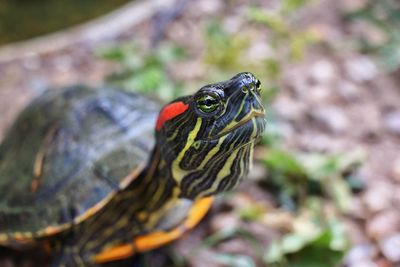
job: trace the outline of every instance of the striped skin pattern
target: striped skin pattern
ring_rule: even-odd
[[[107,196],[107,201],[101,207],[74,220],[72,226],[61,230],[50,238],[46,235],[48,229],[33,234],[37,240],[50,240],[54,248],[54,259],[53,266],[93,266],[114,260],[122,259],[146,249],[146,244],[142,247],[135,243],[138,239],[154,232],[167,233],[173,229],[177,230],[175,239],[194,223],[185,223],[192,208],[206,197],[234,188],[247,174],[251,164],[254,144],[261,136],[265,128],[264,110],[260,98],[259,82],[251,73],[241,73],[227,81],[205,86],[193,95],[182,97],[165,106],[161,111],[155,127],[156,144],[146,167],[137,175],[133,175],[129,182]],[[140,171],[138,166],[132,173]]]
[[[254,143],[261,135],[265,128],[264,108],[261,103],[258,80],[251,73],[240,73],[228,81],[206,86],[200,89],[195,95],[182,98],[177,100],[187,103],[190,107],[186,112],[167,122],[156,134],[158,143],[166,165],[171,166],[171,175],[179,186],[180,190],[179,196],[184,198],[195,199],[211,195],[234,188],[247,173],[252,160]],[[214,112],[207,113],[202,111],[199,107],[196,99],[200,99],[205,95],[214,95],[220,103]]]

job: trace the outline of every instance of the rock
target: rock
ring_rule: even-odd
[[[212,221],[211,222],[211,228],[213,232],[217,232],[223,230],[229,229],[233,229],[238,227],[240,223],[239,219],[233,214],[229,213],[220,213],[213,217]]]
[[[376,182],[371,184],[363,196],[363,201],[365,204],[367,208],[367,210],[373,213],[379,212],[384,210],[390,207],[392,199],[393,199],[394,188],[390,183],[380,182]]]
[[[359,83],[365,82],[373,80],[378,73],[378,70],[376,66],[373,61],[369,58],[365,56],[358,56],[360,57],[348,59],[345,63],[344,65],[345,71],[349,78],[353,81]]]
[[[385,258],[383,256],[379,257],[379,258],[375,260],[376,265],[379,267],[398,267],[400,266],[396,265],[395,266]]]
[[[349,213],[353,218],[362,219],[366,219],[367,215],[368,215],[366,211],[366,206],[364,202],[363,202],[361,198],[358,198],[354,197],[351,202],[350,204],[350,208]]]
[[[396,186],[393,190],[394,193],[393,198],[393,206],[398,207],[400,207],[400,186]]]
[[[384,117],[384,125],[387,130],[391,133],[393,134],[400,135],[400,111],[396,111],[388,113]]]
[[[22,67],[29,71],[34,71],[40,69],[42,65],[41,58],[37,55],[33,55],[29,57],[28,57],[23,61],[21,63]]]
[[[336,87],[338,95],[347,101],[352,101],[357,99],[360,95],[360,89],[353,83],[348,81],[342,80],[340,81],[339,81]]]
[[[311,103],[311,105],[317,105],[323,103],[328,103],[331,101],[332,97],[332,90],[327,86],[317,85],[309,88],[307,92],[306,99],[307,101]]]
[[[354,127],[353,134],[360,136],[364,140],[369,142],[373,142],[379,139],[379,135],[382,134],[382,122],[381,115],[379,109],[376,105],[370,104],[363,104],[363,107],[359,107],[352,111],[352,120],[358,123],[358,127]]]
[[[345,114],[340,108],[333,106],[324,106],[311,111],[311,117],[316,121],[321,124],[333,133],[342,133],[346,131],[348,129],[349,123],[348,119]]]
[[[331,136],[327,134],[323,134],[319,131],[320,132],[315,132],[308,134],[303,134],[299,136],[298,137],[298,142],[302,149],[309,151],[320,152],[322,153],[331,152],[343,151],[342,146],[343,148],[343,143],[338,139]]]
[[[260,222],[264,225],[270,229],[278,230],[283,231],[293,231],[293,225],[295,218],[288,212],[277,210],[273,211],[271,211],[267,212],[261,217]]]
[[[217,254],[213,251],[215,250],[208,249],[199,249],[189,257],[185,258],[185,265],[187,264],[188,266],[195,267],[208,267],[212,266],[219,267],[223,267],[223,265],[216,263],[215,259]]]
[[[381,249],[382,253],[386,258],[392,262],[400,262],[400,233],[396,233],[396,234],[390,236],[386,238],[385,238],[379,242],[379,245]]]
[[[334,65],[330,61],[326,60],[319,60],[311,66],[310,70],[310,74],[309,74],[312,81],[318,84],[326,84],[330,82],[334,79],[336,75],[336,71]]]
[[[257,253],[252,246],[249,246],[247,242],[243,242],[243,240],[236,238],[232,238],[218,244],[218,251],[223,253],[227,253],[233,255],[246,255],[253,259],[257,258]]]
[[[392,176],[396,182],[400,182],[400,156],[395,159],[393,164],[392,165],[391,172]]]
[[[347,255],[345,259],[345,263],[350,266],[370,266],[368,265],[356,265],[360,262],[364,262],[371,261],[377,256],[379,252],[376,246],[370,243],[362,243],[351,248]]]
[[[247,51],[246,56],[246,60],[253,61],[260,61],[265,60],[272,57],[274,55],[274,51],[273,50],[266,40],[256,40],[256,41],[252,43],[252,44]],[[229,26],[230,30],[233,26]],[[240,30],[238,26],[238,28],[236,32]]]
[[[367,235],[374,240],[378,241],[390,236],[397,232],[399,230],[400,222],[400,218],[398,213],[394,210],[388,210],[378,214],[368,221],[367,220],[366,229]]]
[[[223,21],[223,29],[229,33],[234,33],[238,32],[243,25],[244,23],[244,19],[239,16],[234,15],[226,17]]]
[[[56,57],[55,57],[52,62],[55,69],[59,71],[64,71],[66,72],[70,70],[74,67],[74,60],[80,61],[79,60],[81,59],[72,58],[68,55],[60,55]]]
[[[224,6],[223,2],[220,0],[206,0],[202,1],[195,2],[196,7],[192,10],[195,10],[197,14],[208,15],[219,14],[217,13],[221,12]]]
[[[277,97],[273,104],[273,108],[278,114],[278,115],[287,120],[292,121],[297,121],[301,120],[304,116],[306,109],[306,108],[305,104],[299,101],[295,101],[289,97],[283,95]]]
[[[357,220],[349,217],[345,218],[343,218],[343,224],[345,228],[345,233],[346,231],[348,240],[351,240],[352,245],[353,244],[361,244],[367,242],[369,242],[365,236],[365,231],[364,227],[360,227],[360,221]]]
[[[346,265],[349,267],[379,267],[378,265],[371,260],[361,259],[363,260]]]
[[[340,6],[343,10],[344,11],[349,13],[358,11],[366,6],[367,2],[367,0],[341,0],[340,2],[339,0]]]
[[[292,71],[287,73],[283,72],[284,77],[284,81],[286,85],[287,88],[289,89],[296,99],[298,99],[302,100],[306,98],[309,90],[310,85],[305,76],[304,71],[296,71],[292,70]]]

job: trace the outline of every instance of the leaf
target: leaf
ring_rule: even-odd
[[[330,182],[327,183],[326,188],[335,202],[337,207],[338,207],[341,212],[346,213],[349,211],[351,203],[351,191],[349,186],[347,182],[340,177],[334,177],[333,179],[329,179]]]
[[[299,254],[289,255],[288,260],[288,267],[334,267],[339,265],[342,260],[344,256],[344,252],[340,251],[333,251],[328,248],[324,247],[313,246],[309,246],[304,249]]]
[[[342,246],[342,242],[337,248],[332,246],[337,239],[336,232],[330,228],[326,228],[323,232],[313,238],[309,238],[306,236],[299,235],[295,233],[287,234],[278,242],[273,243],[264,255],[263,260],[269,265],[273,263],[286,262],[285,266],[302,267],[308,267],[313,266],[317,267],[322,266],[324,267],[337,266],[341,261],[344,256],[347,249],[347,239],[346,242],[346,246]]]
[[[279,242],[277,241],[273,241],[267,251],[264,255],[263,257],[263,261],[267,263],[272,263],[281,262],[284,258],[285,257],[284,252],[283,252]]]
[[[291,153],[278,149],[271,149],[266,155],[263,161],[269,170],[287,175],[301,176],[305,176],[305,170],[303,167]]]
[[[294,233],[292,234],[288,234],[283,237],[281,241],[281,245],[282,249],[285,254],[297,252],[303,248],[308,242],[303,236]]]

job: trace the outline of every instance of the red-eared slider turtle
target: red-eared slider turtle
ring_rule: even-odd
[[[92,90],[82,86],[71,87],[63,90],[51,90],[32,102],[20,115],[9,131],[0,147],[0,244],[20,247],[31,244],[46,244],[53,248],[54,266],[92,266],[129,257],[137,253],[158,247],[177,238],[197,224],[210,207],[213,195],[234,188],[247,173],[251,164],[254,144],[264,131],[265,125],[264,110],[260,98],[260,83],[251,73],[240,73],[229,80],[205,86],[192,95],[181,97],[160,109],[159,105],[143,96],[130,92],[108,88]]]

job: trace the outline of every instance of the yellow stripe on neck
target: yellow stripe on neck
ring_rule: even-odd
[[[190,148],[194,142],[195,139],[200,129],[202,123],[202,119],[197,117],[197,121],[193,130],[189,133],[184,147],[177,157],[172,163],[172,175],[175,181],[180,185],[182,178],[187,175],[189,171],[182,170],[179,165],[182,161],[185,154]]]
[[[231,169],[232,165],[236,158],[239,151],[239,149],[237,149],[230,154],[224,165],[220,170],[217,175],[216,179],[212,185],[208,190],[202,192],[199,196],[200,197],[206,196],[213,192],[216,192],[218,187],[222,180],[230,174],[231,174]],[[234,174],[237,175],[242,175],[240,174]]]

